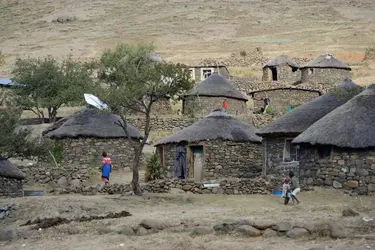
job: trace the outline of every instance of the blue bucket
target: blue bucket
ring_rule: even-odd
[[[272,190],[272,194],[277,196],[281,196],[282,195],[282,191],[278,190]]]

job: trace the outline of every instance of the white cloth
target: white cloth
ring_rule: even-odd
[[[300,188],[297,188],[293,190],[292,195],[295,196],[300,192]]]

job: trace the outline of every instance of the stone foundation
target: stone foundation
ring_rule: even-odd
[[[300,149],[300,177],[301,183],[309,185],[326,186],[332,186],[334,181],[338,183],[334,185],[339,188],[341,187],[352,190],[358,194],[363,195],[375,195],[375,149],[367,150],[339,149],[340,148],[321,148],[319,149],[305,146]]]
[[[13,197],[23,197],[23,184],[22,180],[18,179],[9,178],[1,176],[0,177],[0,198]]]
[[[249,112],[247,105],[245,100],[240,100],[231,98],[221,97],[199,96],[200,97],[194,96],[188,96],[183,101],[183,114],[193,114],[197,116],[205,116],[209,114],[214,110],[223,107],[223,102],[225,98],[227,100],[228,106],[227,112],[232,115],[237,115],[248,114]]]
[[[263,159],[263,145],[250,142],[236,142],[217,140],[212,141],[207,141],[198,143],[204,145],[204,162],[203,179],[208,180],[212,179],[233,177],[240,178],[252,178],[260,175],[262,171]],[[173,177],[175,156],[175,144],[169,144],[165,145],[161,145],[156,148],[162,165],[166,171],[166,176],[169,178]],[[191,166],[187,166],[188,171]],[[161,158],[163,154],[163,160]]]

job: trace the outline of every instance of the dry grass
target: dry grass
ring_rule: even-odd
[[[251,249],[289,249],[293,247],[297,249],[307,249],[314,246],[330,246],[334,249],[357,249],[365,243],[361,240],[345,240],[335,241],[323,238],[316,240],[311,239],[289,240],[285,238],[267,239],[257,238],[253,239],[235,238],[231,236],[208,235],[204,236],[191,236],[187,233],[170,229],[154,235],[139,237],[129,237],[114,234],[98,235],[97,229],[105,227],[119,228],[123,225],[133,225],[138,223],[144,218],[152,218],[176,226],[183,222],[192,226],[196,225],[211,226],[227,218],[264,219],[278,221],[303,222],[308,223],[322,221],[339,221],[346,225],[352,225],[358,222],[360,218],[341,218],[341,212],[344,206],[352,207],[360,211],[362,215],[374,217],[374,198],[368,197],[363,197],[361,202],[356,198],[345,196],[342,192],[329,189],[319,189],[313,192],[305,192],[300,195],[302,201],[300,205],[283,206],[280,197],[253,195],[235,196],[213,195],[188,195],[187,200],[184,194],[146,194],[142,197],[110,196],[70,196],[48,197],[34,197],[12,200],[18,205],[19,217],[18,225],[22,221],[42,214],[46,216],[55,214],[57,210],[77,206],[94,207],[102,211],[108,211],[120,209],[127,209],[134,216],[120,219],[81,223],[74,223],[72,226],[80,229],[80,235],[69,235],[65,232],[68,226],[60,226],[42,231],[38,237],[34,239],[19,240],[1,248],[5,250],[16,249],[24,243],[28,249],[79,249],[122,249],[119,245],[125,242],[126,249],[248,249],[251,243]]]

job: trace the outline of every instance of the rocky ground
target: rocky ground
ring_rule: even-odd
[[[375,247],[373,232],[375,226],[375,222],[368,220],[374,217],[374,197],[351,197],[338,190],[326,189],[318,189],[314,191],[300,193],[301,204],[284,206],[280,197],[268,195],[244,195],[240,196],[206,195],[199,195],[179,193],[163,194],[146,194],[142,197],[122,195],[91,196],[69,195],[20,198],[0,201],[0,248],[4,250],[17,249],[171,249],[310,249],[369,249]]]

